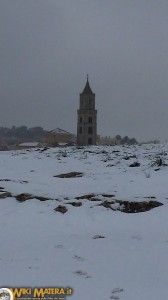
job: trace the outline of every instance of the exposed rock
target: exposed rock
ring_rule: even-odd
[[[52,200],[50,198],[42,196],[35,196],[33,198],[37,199],[38,200],[43,201]]]
[[[41,200],[39,201],[44,201],[51,200],[50,198],[42,196],[37,196],[27,193],[23,193],[21,194],[20,194],[15,197],[19,202],[23,202],[27,200],[34,199]]]
[[[101,197],[107,198],[111,198],[116,196],[112,194],[101,194],[97,195],[93,193],[90,194],[83,195],[81,196],[75,197],[76,200],[81,200],[86,199],[90,201],[102,201],[102,198]]]
[[[135,162],[131,164],[130,163],[129,167],[139,167],[140,165],[140,163],[139,162]]]
[[[69,210],[65,207],[66,206],[58,205],[54,210],[63,214],[67,212]]]
[[[82,206],[82,202],[69,202],[65,204],[70,204],[75,207],[78,207]]]
[[[152,209],[163,205],[162,203],[156,201],[152,201],[146,202],[147,201],[137,202],[121,201],[118,200],[117,202],[123,205],[123,207],[122,211],[126,213],[137,213],[144,212],[148,211]]]
[[[156,207],[162,206],[163,204],[157,201],[151,201],[145,202],[147,201],[138,202],[134,202],[118,200],[114,200],[116,201],[104,201],[100,204],[97,206],[102,206],[108,208],[109,208],[112,210],[118,210],[122,212],[129,213],[136,213],[145,212],[150,210]],[[117,203],[120,205],[116,209],[110,205]]]
[[[101,201],[103,200],[97,197],[93,197],[87,200],[94,202],[92,201],[98,202],[96,201]]]
[[[77,200],[88,199],[89,200],[94,197],[97,196],[93,193],[84,195],[80,196],[74,198]]]
[[[111,198],[116,196],[112,194],[111,194],[102,194],[102,196],[106,198]]]
[[[112,209],[111,205],[116,203],[114,202],[116,201],[104,201],[101,203],[97,205],[99,206],[103,206],[103,207]]]
[[[49,147],[45,147],[41,150],[42,149],[39,149],[41,153],[49,149]]]
[[[22,202],[23,202],[27,200],[32,199],[35,197],[33,195],[26,193],[22,193],[20,194],[15,197],[17,200],[17,201]]]
[[[6,199],[4,198],[12,197],[12,194],[9,192],[4,192],[0,193],[0,199]]]
[[[83,175],[83,173],[79,172],[71,172],[67,173],[58,175],[53,176],[55,177],[60,178],[71,178],[82,177]]]

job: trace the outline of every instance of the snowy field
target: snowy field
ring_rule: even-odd
[[[0,159],[0,287],[6,287],[35,286],[40,287],[53,286],[73,287],[74,291],[73,296],[68,296],[66,300],[106,300],[110,299],[133,300],[168,300],[168,155],[168,144],[151,145],[136,146],[90,147],[79,149],[72,147],[64,149],[56,148],[44,151],[40,150],[1,152]],[[144,212],[127,213],[123,209],[123,205],[117,200],[133,202],[142,202],[157,201],[163,205]],[[82,172],[81,177],[63,178],[53,177],[71,172]],[[64,213],[53,210],[60,205],[68,210]],[[28,200],[21,198],[19,202],[16,197],[23,193],[27,195]],[[136,166],[130,167],[131,163]]]

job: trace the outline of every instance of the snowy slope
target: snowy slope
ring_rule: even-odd
[[[168,160],[167,156],[168,148],[168,144],[154,145],[102,147],[91,147],[80,149],[73,147],[65,149],[49,149],[43,152],[41,150],[0,152],[0,187],[11,193],[11,197],[0,200],[0,286],[58,286],[71,287],[75,290],[73,296],[66,298],[74,300],[94,299],[101,300],[108,299],[135,300],[163,300],[168,299],[168,202],[168,166],[157,167],[157,157],[162,158],[162,162],[166,164]],[[164,205],[142,213],[126,213],[99,206],[103,194],[112,194],[114,200],[147,201],[154,199],[164,204]],[[51,200],[43,201],[32,199],[22,202],[16,201],[15,196],[22,193],[27,193],[37,196],[47,197]],[[75,178],[59,178],[54,176],[69,172],[82,172],[84,176]],[[86,199],[77,200],[74,198],[93,193],[97,196],[97,202]],[[68,210],[64,215],[53,210],[59,205],[65,205]],[[68,203],[73,201],[82,203],[81,207],[75,207]],[[140,167],[128,167],[135,162],[140,162]],[[102,198],[107,201],[112,199]]]

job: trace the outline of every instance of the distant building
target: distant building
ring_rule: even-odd
[[[45,143],[52,147],[59,146],[67,146],[72,144],[74,140],[74,136],[70,133],[62,129],[58,128],[55,129],[45,133]]]
[[[9,149],[10,148],[6,145],[0,145],[0,151],[8,151]]]
[[[77,145],[81,146],[90,145],[96,145],[97,133],[97,110],[95,110],[95,95],[92,91],[90,87],[89,81],[87,75],[87,81],[85,87],[83,91],[80,95],[80,102],[79,109],[77,112],[78,116],[77,123]]]
[[[43,148],[44,147],[42,143],[36,142],[26,142],[18,144],[16,148],[17,150],[26,149],[39,148]]]

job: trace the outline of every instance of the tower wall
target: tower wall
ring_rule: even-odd
[[[79,109],[77,112],[78,116],[77,125],[77,144],[80,146],[92,145],[96,145],[97,133],[97,110],[95,110],[95,96],[94,92],[93,94],[89,85],[88,79],[85,87],[83,93],[80,94]]]

